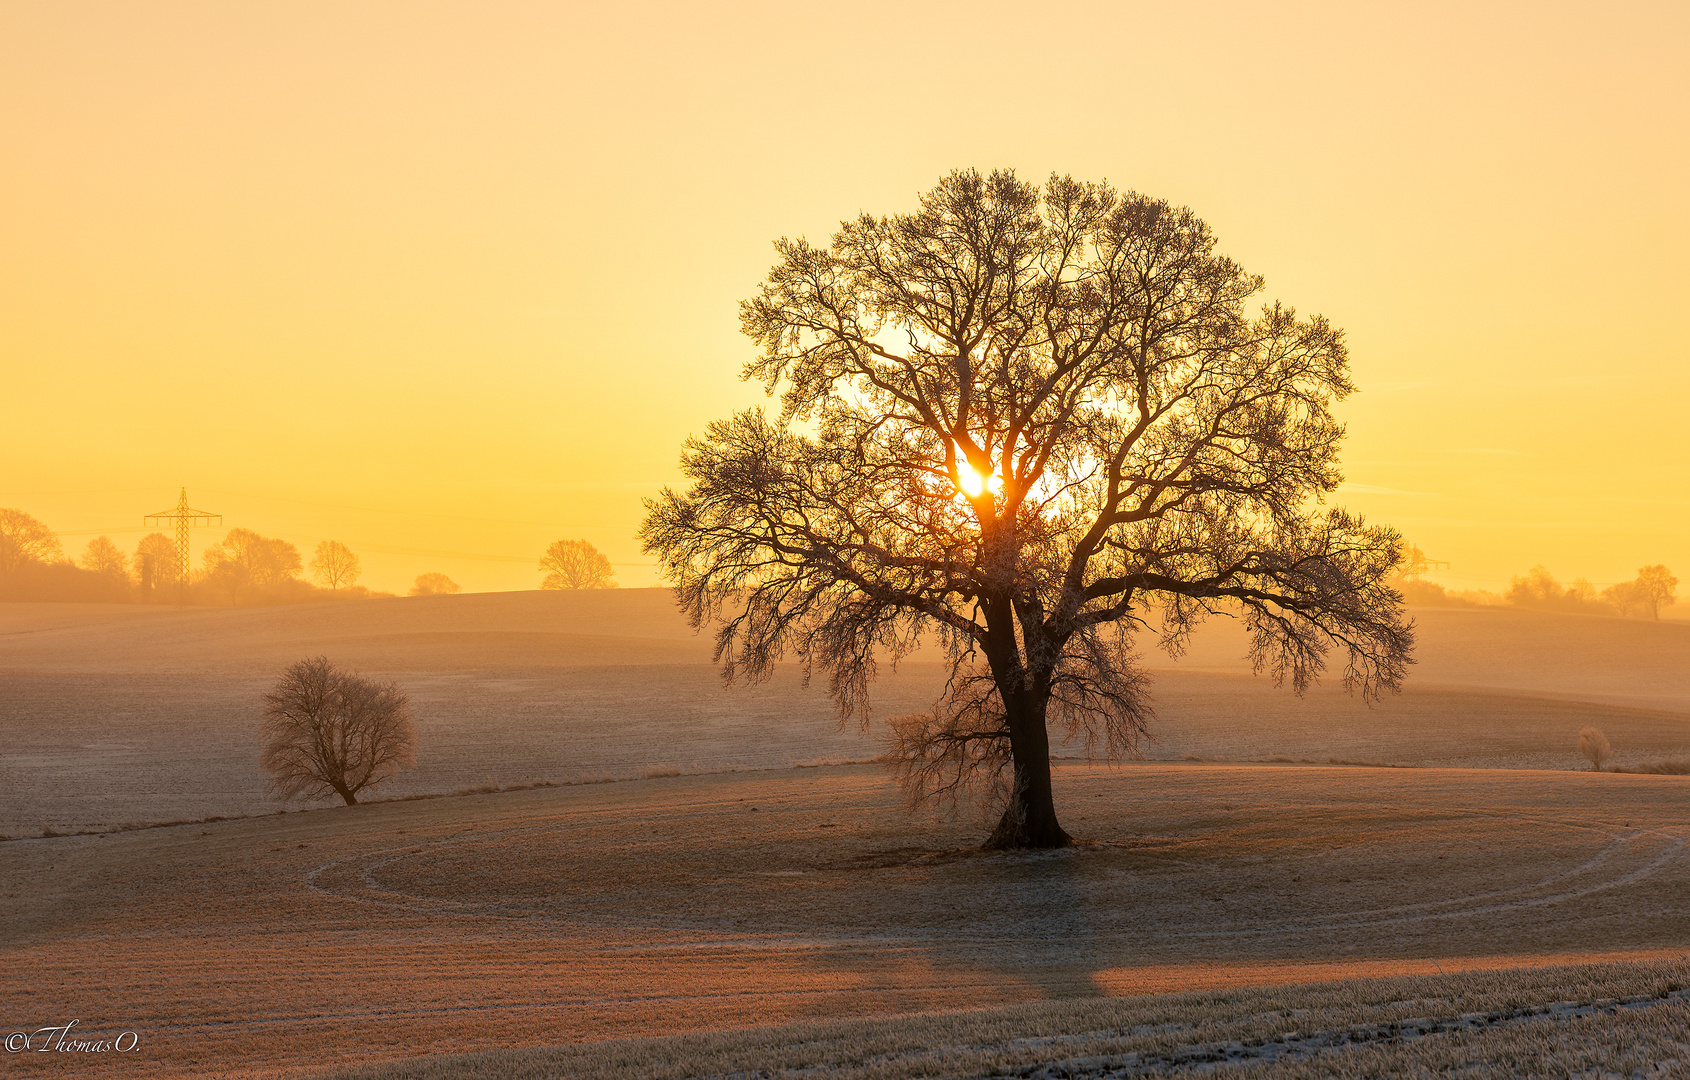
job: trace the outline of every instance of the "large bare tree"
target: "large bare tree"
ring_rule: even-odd
[[[414,763],[415,731],[407,699],[395,684],[375,682],[337,669],[322,656],[292,664],[264,699],[262,764],[270,774],[272,790],[285,799],[339,795],[347,805],[357,804],[357,794]]]
[[[1006,801],[988,847],[1054,847],[1070,842],[1055,814],[1049,761],[1051,724],[1103,757],[1132,754],[1150,716],[1146,680],[1132,653],[1133,632],[1152,627],[1161,646],[1177,654],[1204,617],[1222,611],[1244,619],[1256,668],[1300,689],[1322,672],[1332,646],[1343,655],[1343,682],[1369,698],[1398,687],[1411,660],[1412,632],[1386,579],[1401,556],[1399,535],[1320,501],[1338,485],[1341,428],[1329,405],[1352,391],[1341,330],[1276,302],[1248,311],[1263,282],[1217,252],[1209,228],[1187,208],[1057,176],[1041,189],[1006,173],[954,172],[922,197],[916,213],[846,221],[827,248],[783,238],[766,284],[740,309],[743,329],[762,349],[742,373],[783,398],[779,420],[747,410],[687,442],[681,464],[690,486],[650,501],[642,531],[695,627],[713,622],[725,678],[763,678],[788,653],[826,675],[841,716],[868,720],[868,687],[880,662],[905,656],[925,632],[949,651],[954,678],[931,714],[894,724],[904,776],[919,797],[995,777]]]

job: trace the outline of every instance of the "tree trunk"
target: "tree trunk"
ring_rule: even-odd
[[[1058,824],[1053,802],[1046,714],[1047,697],[1023,693],[1005,696],[1014,770],[1013,788],[1003,816],[984,846],[988,850],[1025,849],[1050,849],[1068,846],[1074,841]]]

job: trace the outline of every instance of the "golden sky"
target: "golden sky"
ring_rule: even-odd
[[[1190,204],[1274,296],[1347,328],[1361,393],[1347,403],[1347,505],[1395,525],[1451,567],[1446,585],[1496,587],[1538,561],[1563,576],[1615,582],[1658,560],[1690,579],[1690,437],[1685,312],[1690,309],[1690,7],[1684,4],[652,3],[13,3],[0,7],[0,506],[20,506],[62,532],[71,552],[102,531],[132,550],[143,514],[171,505],[184,484],[194,505],[302,547],[337,537],[363,556],[366,585],[401,591],[418,572],[441,569],[472,590],[535,587],[538,555],[553,539],[586,537],[608,554],[625,586],[655,583],[633,537],[644,497],[675,478],[681,440],[762,393],[736,380],[751,345],[738,334],[736,305],[763,278],[779,235],[824,239],[844,216],[902,211],[949,169],[1011,167],[1033,180],[1058,170]]]

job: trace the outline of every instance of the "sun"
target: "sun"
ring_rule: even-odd
[[[969,498],[977,498],[989,487],[994,493],[1002,491],[1002,477],[995,474],[985,477],[972,467],[960,461],[957,463],[956,481],[958,489]]]

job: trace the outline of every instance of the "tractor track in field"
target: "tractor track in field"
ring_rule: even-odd
[[[1685,858],[1686,827],[1636,828],[1552,820],[1540,816],[1446,807],[1439,813],[1466,812],[1528,828],[1571,830],[1601,835],[1600,846],[1580,863],[1534,880],[1414,902],[1324,912],[1306,917],[1204,917],[1201,925],[1167,925],[1157,932],[1170,939],[1216,941],[1361,930],[1399,930],[1423,924],[1501,917],[1528,910],[1566,904],[1642,883]],[[431,841],[373,849],[325,862],[304,874],[303,885],[327,898],[427,916],[534,920],[599,927],[655,927],[674,932],[709,932],[713,938],[736,937],[708,917],[667,914],[636,917],[570,909],[568,891],[479,900],[454,898],[407,890],[384,879],[384,871],[477,847],[492,851],[567,826],[580,827],[583,814],[578,811]],[[909,931],[852,929],[819,923],[809,926],[781,926],[783,937],[816,940],[919,944],[929,936]],[[873,889],[872,870],[826,868],[818,870],[761,870],[751,874],[845,880],[852,874]],[[1030,935],[1005,938],[982,934],[948,932],[948,943],[981,945],[1026,943]],[[659,815],[642,814],[629,823],[647,831],[655,824],[686,819],[699,808],[690,804]],[[1111,844],[1062,852],[986,857],[1024,861],[1055,858],[1082,858]],[[590,810],[585,813],[596,827],[612,827],[632,816],[628,811]],[[1216,864],[1214,875],[1225,876],[1225,861]],[[1037,880],[1022,886],[1037,889]]]

